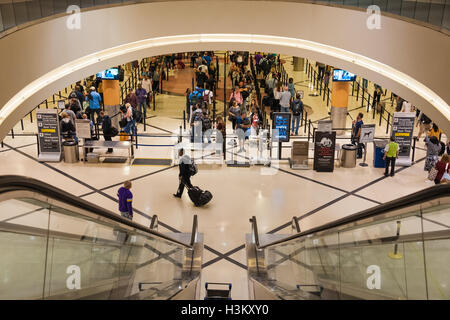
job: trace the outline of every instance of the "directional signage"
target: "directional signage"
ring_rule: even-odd
[[[366,125],[362,125],[361,130],[359,142],[362,143],[366,143],[373,142],[375,133],[375,124],[368,124]]]
[[[314,160],[313,169],[319,172],[333,172],[334,168],[335,142],[336,140],[336,131],[328,132],[315,131],[314,154]]]
[[[39,154],[38,161],[61,161],[61,143],[59,125],[59,119],[58,114],[56,109],[38,109],[36,114],[37,120],[37,124],[39,140]]]
[[[405,112],[395,112],[394,115],[392,129],[392,136],[394,136],[395,140],[399,145],[399,151],[398,160],[395,162],[399,165],[410,166],[411,164],[410,154],[414,127],[415,117],[415,113],[413,112],[409,113]]]

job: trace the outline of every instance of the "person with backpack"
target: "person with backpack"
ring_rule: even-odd
[[[203,92],[202,97],[203,103],[209,111],[209,108],[211,104],[213,96],[213,92],[210,90],[210,86],[208,85],[206,85],[206,89]]]
[[[295,135],[298,135],[299,126],[303,115],[303,110],[304,108],[303,103],[300,98],[300,93],[297,93],[296,99],[293,100],[291,104],[292,116],[292,121],[291,128],[292,132],[291,135],[294,135],[294,126],[295,128]]]
[[[440,160],[436,163],[435,167],[437,172],[434,181],[435,184],[446,183],[450,182],[450,173],[449,175],[450,168],[449,164],[450,160],[450,158],[448,154],[443,154]]]
[[[111,118],[102,111],[100,113],[101,124],[104,138],[105,141],[112,141],[112,137],[116,136],[118,134],[118,130],[114,127],[112,125]],[[113,152],[113,148],[108,148],[107,153],[111,153]]]
[[[241,113],[241,109],[238,104],[234,99],[229,109],[229,118],[228,120],[232,122],[232,129],[235,130],[236,130],[237,124],[237,118],[240,117]]]
[[[362,120],[364,115],[360,112],[358,115],[356,120],[353,120],[352,125],[352,136],[351,138],[352,144],[357,145],[357,158],[360,159],[362,158],[362,149],[364,145],[361,143],[359,143],[362,125],[364,124],[363,120]]]
[[[195,165],[187,154],[184,154],[184,150],[180,148],[179,153],[180,160],[179,161],[179,185],[177,191],[173,196],[177,198],[181,198],[185,187],[190,188],[194,188],[190,180],[191,176],[195,175],[197,169]]]
[[[291,98],[292,97],[288,87],[285,87],[283,92],[280,95],[279,103],[281,112],[289,112],[289,110]]]
[[[386,177],[389,176],[389,166],[391,166],[390,176],[393,177],[395,174],[395,163],[397,158],[398,160],[399,147],[398,143],[395,142],[395,138],[396,137],[392,136],[390,137],[390,141],[385,147],[385,153],[382,159],[386,161],[385,168],[385,172],[384,174]]]

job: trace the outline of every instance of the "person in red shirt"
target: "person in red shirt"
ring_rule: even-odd
[[[443,182],[445,183],[450,182],[450,177],[449,172],[450,168],[449,161],[450,163],[450,158],[448,154],[444,154],[441,158],[436,164],[436,166],[435,166],[438,171],[435,180],[434,179],[435,184],[441,184],[439,183]]]

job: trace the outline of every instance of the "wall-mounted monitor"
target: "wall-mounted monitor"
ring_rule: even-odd
[[[96,76],[98,79],[111,80],[118,80],[118,69],[116,68],[112,68],[103,71],[99,73],[98,72]]]
[[[355,81],[356,79],[356,75],[341,69],[334,69],[333,72],[333,81]]]

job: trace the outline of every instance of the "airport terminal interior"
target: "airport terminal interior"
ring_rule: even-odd
[[[450,90],[446,76],[450,70],[450,1],[390,1],[355,5],[346,1],[300,2],[266,1],[66,1],[0,1],[0,66],[2,71],[0,103],[0,299],[31,299],[318,300],[323,299],[450,300],[449,252],[450,238],[449,183]],[[206,2],[210,13],[204,22],[211,30],[190,24],[182,12]],[[270,18],[273,14],[278,28],[261,27],[255,17]],[[380,21],[365,12],[370,4],[381,7]],[[320,22],[350,18],[332,30],[336,22],[320,27]],[[291,9],[305,19],[290,27],[287,21],[296,16]],[[236,25],[230,24],[225,12],[236,11]],[[35,47],[37,34],[43,43],[33,56],[29,49]],[[413,53],[414,37],[426,42]],[[381,21],[381,29],[368,26]]]

